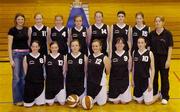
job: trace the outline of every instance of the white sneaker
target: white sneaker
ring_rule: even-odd
[[[162,99],[161,104],[166,105],[167,105],[168,101],[166,99]]]

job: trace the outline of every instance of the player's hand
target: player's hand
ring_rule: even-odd
[[[149,84],[148,88],[148,92],[152,91],[153,87],[152,84]]]
[[[16,67],[15,66],[14,60],[10,60],[10,63],[12,67]]]
[[[170,66],[170,61],[167,60],[165,64],[165,69],[168,69]]]

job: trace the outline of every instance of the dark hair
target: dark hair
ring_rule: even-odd
[[[119,43],[121,40],[125,46],[125,41],[123,37],[119,37],[117,38],[116,39],[115,44]]]
[[[74,18],[74,22],[76,19],[76,18],[80,17],[83,21],[83,17],[80,15],[76,15]]]
[[[38,40],[35,40],[33,41],[32,42],[30,45],[31,47],[33,43],[37,43],[40,48],[40,44]]]
[[[71,40],[70,44],[70,48],[73,42],[78,42],[78,43],[80,47],[81,49],[81,47],[80,43],[78,39],[75,39]]]
[[[138,12],[135,14],[135,18],[136,17],[139,15],[144,19],[144,15],[143,12]],[[145,24],[145,22],[143,19],[143,24]]]
[[[118,11],[117,16],[120,14],[123,14],[126,18],[126,14],[125,11]]]
[[[156,16],[154,20],[154,22],[157,18],[161,18],[159,19],[163,22],[165,22],[165,20],[164,16]]]
[[[41,15],[42,17],[43,19],[43,17],[42,13],[38,12],[37,11],[34,15],[34,19],[35,19],[37,15]]]
[[[63,19],[63,16],[59,14],[57,14],[56,16],[55,14],[55,20],[57,17],[61,17],[59,18]]]
[[[138,40],[141,39],[143,39],[146,44],[147,44],[147,39],[145,37],[141,36],[140,37],[139,35]],[[138,41],[137,40],[137,42],[138,42]]]
[[[16,21],[18,17],[23,17],[25,21],[25,17],[24,14],[20,13],[16,13],[14,20],[15,25],[17,25],[17,21]]]
[[[51,47],[51,46],[55,44],[58,45],[58,43],[57,41],[52,41],[49,46]],[[60,46],[58,46],[58,47],[59,47]]]
[[[94,17],[95,17],[97,13],[100,13],[102,16],[103,18],[103,12],[98,10],[98,11],[95,12]]]

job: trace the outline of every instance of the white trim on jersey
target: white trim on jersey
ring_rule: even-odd
[[[33,26],[39,31],[43,29],[42,28],[45,26],[43,25],[40,27],[39,27],[36,25]],[[46,28],[46,30],[47,30],[47,29]]]
[[[126,24],[124,23],[123,25],[119,25],[118,22],[116,25],[121,29],[125,28]]]
[[[51,99],[46,99],[46,101],[45,99],[46,103],[52,104],[57,101],[58,102],[62,105],[64,105],[64,104],[66,100],[66,93],[65,89],[61,89],[57,95],[56,94],[55,98]]]
[[[102,24],[98,26],[96,23],[94,24],[96,28],[101,29],[103,27],[104,23],[100,23]]]
[[[107,86],[105,85],[103,86],[102,87],[102,88],[96,97],[94,98],[93,103],[97,103],[98,105],[102,105],[106,104],[108,98],[107,93]]]
[[[24,106],[27,107],[32,107],[34,104],[39,105],[44,105],[45,103],[45,88],[41,94],[39,94],[41,95],[36,98],[35,99],[34,101],[30,103],[25,103],[24,101]]]
[[[144,100],[145,103],[148,103],[153,101],[153,91],[152,89],[149,93],[148,90],[148,88],[143,94],[142,96],[137,98],[138,97],[133,96],[133,99],[139,102],[142,102]]]
[[[62,29],[65,27],[63,25],[60,29],[55,26],[54,28],[59,32],[63,30]]]
[[[131,91],[131,86],[129,85],[127,89],[124,93],[120,94],[119,95],[117,98],[110,98],[108,99],[110,102],[119,101],[127,103],[131,101],[132,100]]]

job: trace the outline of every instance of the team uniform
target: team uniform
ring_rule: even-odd
[[[56,100],[60,103],[63,104],[65,102],[66,96],[64,82],[63,68],[64,64],[64,56],[59,54],[59,52],[56,57],[53,57],[52,54],[47,55],[46,58],[46,62],[45,64],[47,77],[46,78],[46,86],[45,93],[46,103],[54,103],[55,99]]]
[[[29,54],[25,57],[26,59],[27,64],[28,68],[27,69],[27,73],[25,77],[25,81],[24,96],[24,106],[25,106],[29,107],[34,105],[35,104],[40,105],[45,104],[45,99],[44,84],[44,80],[43,71],[44,73],[43,67],[44,63],[44,59],[43,55],[39,54],[37,57],[33,56],[31,53]]]
[[[130,26],[126,24],[123,25],[125,26],[120,26],[117,24],[115,24],[111,27],[113,28],[112,31],[112,52],[115,52],[116,50],[115,43],[116,45],[116,40],[118,37],[122,37],[125,41],[126,42],[125,45],[124,50],[127,51],[129,50],[128,42],[128,38],[129,28]]]
[[[104,63],[104,59],[105,55],[103,53],[99,54],[101,55],[95,56],[92,54],[89,56],[88,61],[88,68],[87,85],[87,95],[91,96],[93,98],[93,102],[96,103],[96,102],[100,105],[102,105],[106,103],[107,99],[107,95],[106,78],[105,67]]]
[[[57,42],[60,49],[59,50],[60,54],[65,55],[68,53],[68,48],[67,44],[68,36],[68,31],[67,27],[64,27],[64,25],[61,29],[57,29],[56,27],[51,28],[51,33],[50,37],[51,35],[51,40],[54,41],[56,41]]]
[[[87,57],[88,55],[88,50],[86,41],[87,37],[87,32],[85,27],[81,27],[81,29],[79,30],[75,27],[74,26],[71,30],[71,33],[72,39],[76,39],[79,40],[80,44],[81,47],[80,52],[86,55]]]
[[[67,69],[66,82],[66,88],[67,96],[74,94],[78,95],[81,99],[85,96],[85,73],[84,69],[85,63],[84,64],[85,58],[84,60],[84,55],[83,53],[79,53],[77,56],[73,56],[73,54],[71,53],[67,55],[67,60],[68,68],[67,66],[68,71]]]
[[[135,51],[133,50],[138,50],[137,42],[139,37],[141,37],[139,36],[145,37],[146,41],[147,39],[147,43],[148,45],[146,46],[149,46],[149,39],[148,38],[150,27],[149,27],[145,25],[144,26],[144,27],[140,29],[135,25],[132,29],[132,37],[133,43],[131,52]]]
[[[38,41],[40,45],[40,49],[39,52],[43,55],[47,55],[48,54],[47,43],[47,37],[48,27],[43,25],[42,27],[38,29],[35,25],[31,27],[32,32],[31,35],[31,45],[32,43],[32,42],[36,40],[37,41]]]
[[[150,62],[151,64],[150,55],[150,51],[146,49],[143,53],[141,53],[138,51],[134,51],[133,57],[134,65],[134,90],[133,95],[135,100],[139,102],[143,101],[144,100],[146,102],[152,102],[153,100],[153,91],[152,89],[149,93],[148,90],[148,89],[150,74]]]
[[[150,47],[154,55],[155,63],[155,69],[154,84],[153,86],[154,92],[153,94],[156,95],[158,92],[158,73],[160,70],[161,82],[161,91],[162,99],[164,99],[168,100],[169,98],[169,78],[168,80],[169,74],[169,68],[167,68],[166,70],[165,65],[168,55],[168,51],[169,47],[173,47],[173,38],[171,32],[170,33],[167,29],[163,29],[165,30],[160,34],[158,35],[155,30],[151,32],[149,36],[150,42]]]
[[[112,55],[111,62],[111,66],[112,66],[110,74],[109,87],[109,101],[115,101],[130,102],[132,98],[131,95],[130,87],[129,76],[128,63],[129,57],[129,53],[126,51],[124,51],[120,54],[119,54],[115,51]]]
[[[101,24],[103,25],[99,27],[95,24],[93,25],[91,25],[92,34],[91,35],[90,45],[89,46],[90,54],[93,54],[92,47],[92,43],[94,39],[99,39],[102,43],[102,53],[106,55],[108,55],[107,48],[108,50],[108,32],[109,34],[108,29],[108,25],[104,24]]]

